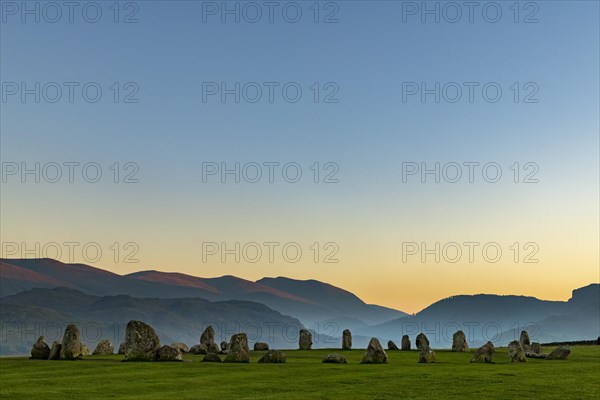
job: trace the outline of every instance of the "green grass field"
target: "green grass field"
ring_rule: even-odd
[[[258,364],[257,359],[265,352],[251,352],[251,364],[216,364],[199,362],[203,356],[186,355],[185,359],[193,361],[181,363],[123,363],[123,356],[87,357],[77,361],[44,361],[21,358],[0,358],[0,398],[5,399],[47,400],[56,399],[260,399],[501,399],[600,399],[600,346],[576,346],[567,361],[551,361],[530,359],[525,364],[508,364],[506,349],[497,349],[494,364],[469,364],[471,354],[437,350],[437,362],[433,364],[417,364],[418,352],[390,351],[388,365],[359,365],[364,350],[341,351],[335,350],[285,351],[288,357],[287,364]],[[332,352],[341,352],[349,360],[347,365],[321,364],[323,356]]]

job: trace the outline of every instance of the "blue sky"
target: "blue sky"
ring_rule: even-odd
[[[519,2],[519,23],[514,23],[513,2],[497,2],[503,13],[498,23],[487,22],[479,10],[491,2],[480,2],[471,24],[464,15],[457,23],[421,21],[415,16],[401,17],[408,2],[422,8],[424,2],[360,1],[321,2],[320,23],[313,23],[313,2],[295,2],[304,12],[299,23],[288,23],[276,11],[275,22],[237,23],[210,15],[203,23],[203,6],[225,7],[223,2],[177,1],[138,1],[135,24],[114,23],[110,2],[98,2],[104,14],[98,23],[87,23],[76,10],[74,23],[21,21],[4,7],[1,28],[1,81],[5,82],[97,82],[103,89],[102,101],[21,102],[16,94],[1,104],[1,156],[3,162],[94,161],[106,166],[131,161],[139,165],[138,184],[87,183],[25,184],[13,178],[2,184],[2,241],[45,243],[53,240],[134,241],[140,245],[140,264],[126,265],[107,259],[99,265],[121,273],[148,268],[181,271],[205,277],[230,273],[253,279],[269,274],[324,280],[350,289],[370,301],[412,310],[443,296],[475,290],[471,284],[449,278],[449,267],[401,264],[398,254],[402,241],[536,241],[544,257],[535,267],[511,264],[464,266],[466,275],[488,274],[497,281],[479,290],[565,298],[574,287],[598,279],[599,5],[594,1]],[[301,264],[206,265],[199,262],[199,243],[206,241],[271,241],[338,242],[341,262],[335,265]],[[306,176],[299,182],[221,184],[217,179],[202,183],[202,162],[267,162],[299,162]],[[417,179],[401,182],[402,162],[499,162],[506,177],[498,183],[422,183]],[[278,90],[275,102],[202,101],[202,82],[281,82],[295,82],[303,88],[302,100],[294,104],[283,101]],[[476,90],[474,102],[421,102],[417,95],[403,103],[403,82],[428,83],[496,82],[504,91],[498,103],[488,103]],[[508,176],[513,163],[535,162],[539,167],[538,184],[514,184]],[[337,184],[311,183],[309,165],[334,161],[339,167]],[[110,84],[135,82],[139,103],[112,103]],[[406,277],[416,268],[426,269],[434,281],[431,293],[411,293],[418,276]],[[324,95],[330,81],[338,86],[337,103],[314,102],[309,88],[315,81]],[[536,84],[538,103],[513,102],[511,87],[517,81],[523,96],[526,83]],[[545,276],[538,287],[507,281],[506,275],[526,267],[525,276]],[[337,23],[322,23],[325,14],[336,9]],[[560,271],[568,266],[577,272],[566,281]],[[539,23],[522,23],[533,10]],[[121,2],[120,18],[133,9]],[[407,298],[397,298],[397,288],[407,291]],[[391,277],[385,284],[378,284],[378,275]],[[364,278],[366,266],[373,271],[373,277]]]

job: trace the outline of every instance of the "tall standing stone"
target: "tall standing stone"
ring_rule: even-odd
[[[495,348],[492,343],[489,341],[477,350],[470,362],[473,363],[491,363],[493,355],[495,351]]]
[[[72,360],[80,357],[82,350],[80,338],[80,332],[76,325],[70,323],[66,328],[64,334],[62,342],[60,353],[60,358],[65,359]]]
[[[404,335],[402,338],[401,345],[401,350],[406,351],[412,350],[411,349],[411,343],[408,335]]]
[[[49,357],[48,355],[48,360],[58,360],[60,356],[60,352],[62,345],[58,341],[54,341],[50,350]]]
[[[210,324],[204,331],[201,336],[200,340],[200,344],[204,344],[209,349],[210,345],[214,344],[215,333],[214,328]]]
[[[48,360],[50,353],[50,348],[45,341],[44,336],[40,336],[34,344],[31,351],[31,359],[39,359]]]
[[[299,333],[299,349],[302,350],[311,350],[312,344],[312,335],[309,331],[305,329],[301,329]]]
[[[527,362],[525,352],[520,342],[520,341],[515,340],[508,344],[508,359],[510,363],[521,362]]]
[[[156,359],[158,351],[160,347],[160,341],[156,333],[152,327],[140,321],[133,320],[128,322],[126,327],[125,348],[125,361],[152,361]]]
[[[416,345],[417,349],[421,350],[421,349],[429,346],[430,344],[428,339],[424,333],[420,333],[416,338]]]
[[[224,360],[225,363],[249,363],[249,351],[247,337],[245,333],[240,333],[232,336],[230,341],[228,354]]]
[[[531,342],[530,344],[530,339],[529,335],[527,331],[523,330],[520,334],[520,338],[519,341],[521,345],[524,350],[530,350]]]
[[[352,346],[352,335],[349,329],[345,329],[343,332],[342,345],[342,349],[345,350],[351,350]]]
[[[387,363],[388,357],[386,353],[377,338],[372,337],[370,341],[367,349],[362,359],[361,363],[366,364],[378,364]]]
[[[455,352],[468,352],[470,351],[469,347],[467,343],[466,337],[463,331],[460,330],[453,334],[453,338],[452,351]]]

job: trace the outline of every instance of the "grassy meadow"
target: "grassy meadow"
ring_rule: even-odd
[[[77,361],[47,361],[22,358],[0,358],[0,398],[33,400],[74,399],[269,399],[500,399],[600,399],[600,346],[574,346],[567,361],[551,361],[532,359],[522,364],[508,364],[506,348],[497,348],[493,364],[469,364],[471,354],[438,350],[436,364],[418,364],[418,351],[388,351],[389,363],[384,365],[359,365],[364,350],[343,351],[339,350],[285,351],[288,358],[286,364],[258,364],[257,360],[265,352],[251,352],[251,364],[227,364],[201,363],[201,355],[185,355],[185,359],[193,362],[165,363],[123,363],[123,356],[89,356]],[[321,364],[323,357],[332,352],[343,353],[348,360],[348,365]],[[544,348],[545,353],[553,349]]]

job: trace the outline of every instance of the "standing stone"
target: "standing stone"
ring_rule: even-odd
[[[531,344],[531,352],[532,352],[536,354],[541,354],[542,352],[541,346],[540,343],[536,342],[535,342]]]
[[[550,353],[546,358],[548,360],[566,360],[570,354],[570,347],[568,346],[560,346]]]
[[[50,347],[46,344],[44,336],[40,336],[34,344],[31,351],[31,359],[40,359],[47,360],[50,354]]]
[[[228,351],[228,343],[224,341],[222,341],[221,344],[221,349],[220,353],[222,354],[226,354]]]
[[[189,351],[190,353],[195,354],[199,354],[204,355],[208,353],[208,349],[206,345],[202,344],[198,344],[193,346],[189,349]]]
[[[332,353],[334,354],[329,354],[325,356],[322,362],[325,363],[346,364],[347,362],[346,358],[342,355],[337,353]]]
[[[124,356],[125,352],[125,342],[123,342],[119,345],[118,354],[123,354]]]
[[[455,334],[454,332],[453,338],[452,351],[455,352],[468,352],[470,351],[464,332],[459,330]]]
[[[90,354],[89,348],[85,344],[81,344],[81,351],[80,355],[83,356],[89,356]]]
[[[388,350],[394,351],[399,349],[395,343],[391,340],[389,340],[388,343]]]
[[[521,341],[513,340],[508,346],[508,358],[510,363],[521,362],[527,362],[525,352],[520,342]]]
[[[200,340],[200,344],[204,344],[207,348],[212,344],[214,343],[215,332],[213,327],[211,326],[213,325],[209,325],[204,331],[201,336]]]
[[[416,345],[417,349],[421,350],[422,348],[427,347],[430,345],[429,341],[425,334],[421,333],[416,337]]]
[[[202,362],[216,362],[221,363],[222,361],[218,354],[214,353],[208,353],[203,357]]]
[[[180,350],[176,347],[165,345],[158,349],[157,354],[157,361],[182,361],[182,354]]]
[[[519,340],[524,350],[529,350],[531,345],[529,335],[527,331],[523,330],[520,334],[520,338]]]
[[[133,320],[128,322],[126,327],[125,348],[125,361],[152,361],[156,359],[158,351],[160,347],[160,341],[156,333],[152,327],[140,321]]]
[[[352,335],[349,329],[345,329],[343,332],[342,345],[342,350],[351,350],[352,346]]]
[[[226,363],[249,363],[249,351],[248,346],[247,337],[245,333],[240,333],[232,336],[230,341],[228,353],[224,361]]]
[[[48,355],[48,360],[58,360],[60,356],[60,352],[62,345],[58,341],[54,341],[50,350],[49,357]]]
[[[107,339],[104,339],[99,342],[96,347],[93,353],[91,354],[96,355],[112,355],[114,352],[114,347],[112,343],[112,342]]]
[[[411,343],[408,335],[404,335],[402,338],[401,345],[401,349],[404,351],[410,351],[411,349]]]
[[[287,356],[283,352],[275,350],[271,350],[264,354],[258,361],[258,363],[286,363]]]
[[[377,338],[372,337],[370,341],[367,349],[364,355],[361,363],[366,364],[376,364],[387,363],[388,358],[386,353]]]
[[[269,350],[269,346],[267,343],[261,342],[256,342],[254,345],[254,351],[262,351]]]
[[[299,349],[302,350],[311,350],[312,342],[312,335],[309,331],[305,329],[301,329],[299,333]]]
[[[80,334],[79,330],[75,324],[69,324],[66,328],[64,334],[61,347],[60,354],[60,359],[67,359],[72,360],[80,357],[81,353],[81,349]]]
[[[174,347],[178,349],[183,353],[187,353],[191,351],[190,350],[188,346],[183,343],[179,342],[176,342],[171,344],[171,347]]]
[[[434,363],[436,359],[436,357],[435,353],[428,345],[424,345],[420,350],[419,355],[419,363]]]
[[[489,341],[477,350],[470,362],[473,363],[491,363],[492,359],[495,349],[492,343]]]

